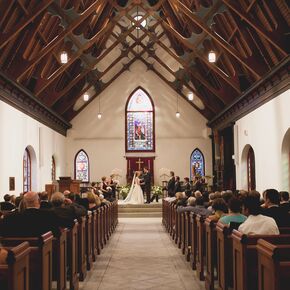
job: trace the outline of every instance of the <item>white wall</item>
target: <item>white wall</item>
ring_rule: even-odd
[[[77,116],[72,120],[72,128],[68,132],[68,136],[67,159],[68,163],[67,171],[73,178],[74,172],[74,168],[73,164],[75,155],[80,149],[84,149],[89,155],[91,168],[90,173],[91,181],[100,180],[100,177],[104,175],[108,176],[114,168],[118,168],[122,170],[122,178],[121,182],[125,184],[126,169],[125,148],[125,105],[128,97],[138,86],[142,86],[152,97],[155,107],[156,153],[151,154],[147,153],[147,156],[156,155],[154,167],[155,173],[155,184],[159,179],[158,172],[160,168],[167,168],[174,171],[182,177],[189,176],[189,159],[193,150],[197,147],[204,153],[206,164],[206,174],[212,174],[211,142],[208,136],[210,132],[206,125],[206,119],[183,99],[179,98],[179,110],[181,114],[180,120],[175,117],[176,107],[176,94],[167,84],[162,81],[151,71],[147,71],[145,66],[140,62],[136,62],[130,67],[130,71],[124,73],[107,88],[101,95],[101,109],[103,116],[101,120],[97,120],[98,106],[98,99],[94,100]],[[143,156],[142,152],[130,155]]]
[[[262,191],[268,188],[275,188],[279,190],[289,190],[289,151],[286,155],[282,156],[282,145],[285,134],[290,127],[290,116],[289,112],[290,104],[290,89],[269,102],[242,118],[236,122],[235,129],[235,160],[237,160],[236,168],[237,188],[242,189],[247,189],[247,185],[245,177],[247,173],[243,165],[242,154],[244,147],[248,144],[252,146],[255,154],[256,178],[256,186],[258,191]],[[290,146],[285,146],[289,150]]]
[[[57,170],[57,177],[65,174],[65,137],[59,134],[3,102],[0,100],[0,198],[2,201],[2,196],[6,193],[14,194],[18,195],[23,189],[23,156],[25,148],[30,145],[34,149],[36,156],[36,177],[32,185],[34,190],[39,191],[44,189],[44,184],[51,182],[51,156],[55,155]],[[9,193],[9,177],[15,177],[15,191]]]

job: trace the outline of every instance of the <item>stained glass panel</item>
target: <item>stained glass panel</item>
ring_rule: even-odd
[[[31,189],[31,161],[30,154],[27,148],[26,148],[24,152],[23,159],[23,191],[26,192],[30,191]]]
[[[146,93],[142,90],[138,89],[132,96],[128,102],[127,113],[127,151],[154,151],[154,122],[153,105],[150,99]]]
[[[204,158],[202,153],[199,149],[195,149],[192,153],[190,162],[191,168],[191,179],[192,179],[196,176],[204,176],[205,166]]]
[[[80,151],[79,151],[75,159],[75,179],[80,180],[83,182],[89,182],[89,162],[87,154],[82,150]]]
[[[55,160],[54,156],[52,156],[51,171],[51,175],[52,181],[56,180],[56,167]]]

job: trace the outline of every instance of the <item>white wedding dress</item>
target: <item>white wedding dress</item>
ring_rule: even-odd
[[[140,185],[140,179],[134,175],[134,176],[130,190],[125,200],[124,199],[124,203],[129,204],[144,204],[144,198],[142,189]]]

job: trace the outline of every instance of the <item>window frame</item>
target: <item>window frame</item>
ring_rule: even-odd
[[[83,180],[80,182],[85,183],[89,183],[90,181],[90,163],[89,156],[85,150],[84,149],[80,149],[75,155],[74,162],[74,178],[76,181],[76,172],[77,174],[76,161],[78,156],[80,152],[84,152],[85,156],[86,155],[88,162],[88,179],[87,181],[83,181]]]

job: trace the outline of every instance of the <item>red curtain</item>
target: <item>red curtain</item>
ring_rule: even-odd
[[[148,168],[152,176],[152,184],[154,184],[154,161],[155,157],[126,157],[127,163],[127,173],[126,178],[127,176],[127,182],[129,183],[131,182],[135,171],[142,171],[145,166]]]

